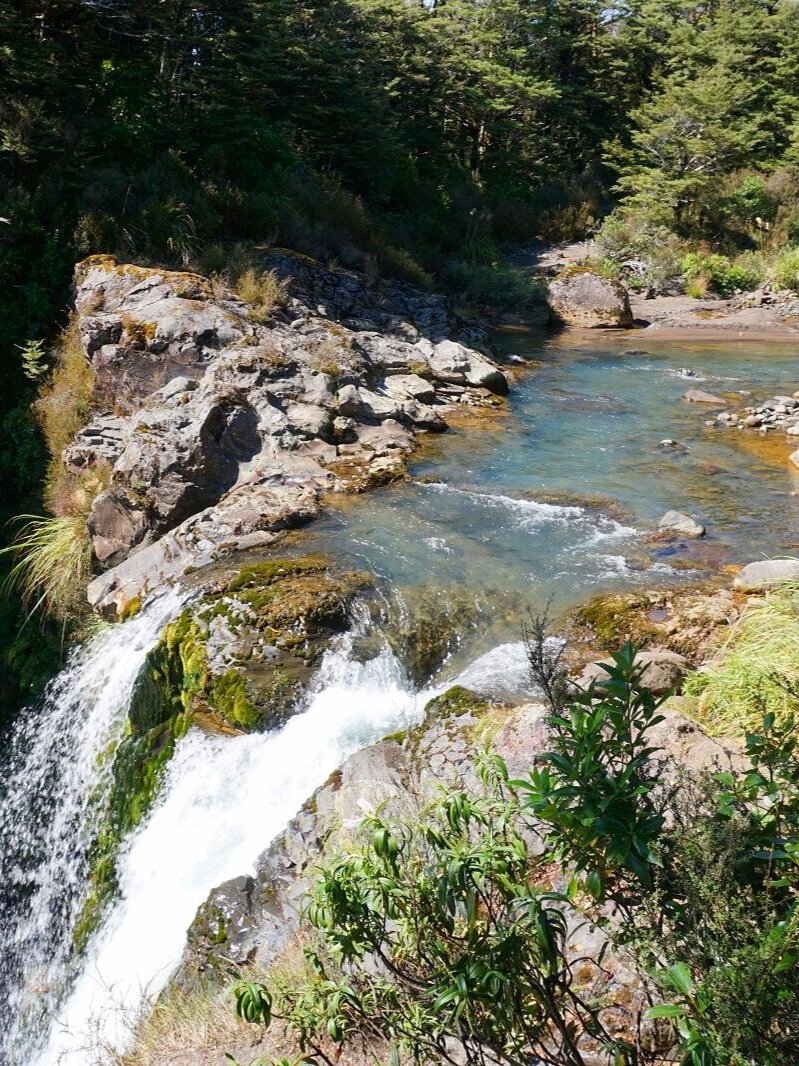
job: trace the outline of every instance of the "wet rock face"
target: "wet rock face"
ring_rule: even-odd
[[[89,602],[108,617],[118,617],[132,599],[183,573],[186,566],[203,566],[228,550],[269,545],[278,533],[313,518],[324,490],[363,489],[401,476],[416,432],[446,430],[446,412],[454,400],[482,405],[508,392],[507,378],[486,356],[447,337],[452,327],[443,299],[401,283],[371,290],[354,274],[326,270],[299,257],[275,255],[264,265],[294,278],[290,298],[267,325],[252,318],[248,306],[230,291],[198,275],[119,264],[109,257],[93,256],[76,269],[78,328],[95,380],[93,418],[64,452],[64,463],[75,472],[101,464],[112,467],[110,484],[93,506],[89,522],[97,562],[110,570],[90,585]]]
[[[627,293],[622,285],[590,270],[580,269],[566,271],[549,283],[547,298],[552,319],[562,325],[586,328],[628,328],[632,326],[633,320]]]

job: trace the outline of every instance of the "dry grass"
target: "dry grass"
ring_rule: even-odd
[[[225,1063],[224,1053],[252,1041],[255,1031],[237,1017],[229,999],[218,988],[204,988],[193,992],[173,990],[158,1000],[151,1011],[142,1015],[134,1027],[134,1041],[129,1051],[121,1052],[108,1051],[100,1061],[110,1066],[142,1066],[191,1065]]]
[[[763,713],[774,713],[778,719],[796,712],[799,693],[799,586],[788,583],[748,608],[734,627],[726,644],[713,662],[690,677],[685,686],[686,694],[697,698],[696,717],[708,733],[739,735],[760,727]]]
[[[280,277],[273,271],[262,272],[251,266],[235,280],[234,287],[237,295],[250,306],[250,317],[255,321],[261,323],[268,322],[276,309],[285,303],[288,290],[288,282]]]
[[[53,460],[60,462],[61,453],[85,423],[89,414],[93,385],[93,374],[84,352],[77,326],[77,319],[73,318],[61,337],[55,352],[56,365],[52,375],[35,404],[35,411],[43,431],[49,452]]]

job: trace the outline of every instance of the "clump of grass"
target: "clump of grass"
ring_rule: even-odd
[[[288,282],[277,275],[275,271],[260,271],[251,266],[239,276],[234,285],[236,293],[250,306],[250,317],[257,322],[263,323],[269,320],[277,307],[282,306],[287,299]]]
[[[40,423],[49,452],[54,462],[60,463],[61,454],[80,428],[85,424],[89,413],[93,386],[93,373],[85,355],[78,330],[77,321],[74,317],[61,336],[55,351],[55,366],[52,374],[35,404],[35,412]]]
[[[80,610],[82,593],[92,573],[92,549],[83,514],[49,517],[21,516],[27,520],[10,547],[2,550],[14,554],[17,558],[8,578],[9,587],[20,591],[23,602],[32,613],[40,608],[62,620],[72,617]]]
[[[252,1035],[245,1022],[237,1018],[225,996],[218,988],[210,987],[189,991],[173,988],[165,995],[159,998],[149,1013],[145,1012],[134,1026],[134,1038],[131,1048],[124,1052],[108,1049],[108,1057],[102,1060],[115,1066],[163,1066],[174,1058],[179,1061],[211,1061],[211,1057],[236,1044],[251,1043]]]
[[[764,713],[773,713],[778,721],[796,711],[799,700],[799,586],[791,584],[781,587],[748,608],[734,628],[727,643],[712,663],[688,678],[684,688],[686,695],[697,698],[697,716],[706,730],[712,734],[740,734],[759,728]]]
[[[82,610],[85,587],[92,574],[92,548],[87,526],[87,517],[94,499],[109,481],[110,469],[105,465],[77,474],[68,471],[62,463],[62,453],[89,417],[94,380],[92,370],[86,358],[78,330],[77,321],[74,317],[61,336],[54,352],[54,367],[34,406],[50,456],[43,497],[51,516],[21,516],[26,521],[8,548],[2,549],[16,558],[8,580],[9,586],[20,594],[23,602],[31,612],[41,609],[65,622],[78,616]]]

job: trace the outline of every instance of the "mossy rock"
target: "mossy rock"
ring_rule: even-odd
[[[660,630],[646,616],[651,607],[650,599],[632,594],[615,594],[594,597],[571,614],[572,623],[589,629],[594,636],[596,644],[603,650],[616,650],[628,640],[637,646],[645,646],[660,637]]]
[[[426,683],[457,649],[465,633],[476,628],[481,620],[481,613],[474,595],[425,585],[414,593],[406,593],[405,602],[398,606],[394,605],[389,609],[386,629],[386,637],[393,651],[402,662],[414,682],[422,684]]]
[[[440,695],[431,699],[425,707],[424,712],[425,719],[434,718],[439,720],[447,718],[457,718],[469,714],[479,717],[486,713],[490,706],[490,702],[464,686],[456,685],[450,688]]]
[[[148,654],[133,689],[124,736],[104,757],[110,761],[110,785],[95,799],[102,812],[102,821],[90,850],[89,893],[72,935],[76,950],[82,951],[117,889],[117,857],[122,840],[146,818],[157,796],[177,739],[184,735],[197,711],[206,723],[212,719],[236,732],[249,732],[284,719],[295,705],[302,689],[330,637],[346,628],[353,597],[369,583],[364,575],[338,571],[319,555],[292,559],[271,559],[246,567],[166,626],[158,643]],[[220,667],[209,652],[209,637],[215,619],[222,619],[234,638],[242,643],[262,636],[274,654],[266,661],[236,661]]]

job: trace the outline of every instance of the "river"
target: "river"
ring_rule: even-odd
[[[427,698],[455,680],[510,699],[529,694],[519,639],[519,621],[528,607],[561,611],[595,593],[644,585],[697,581],[722,565],[796,552],[799,523],[799,473],[787,461],[788,447],[745,431],[706,425],[715,409],[683,401],[685,389],[697,386],[746,404],[799,387],[799,363],[788,345],[656,342],[642,352],[645,335],[548,338],[520,333],[501,336],[499,344],[521,362],[507,409],[426,442],[411,468],[411,481],[331,506],[302,542],[373,574],[386,595],[410,604],[444,598],[463,605],[470,618],[443,669],[416,684],[383,635],[369,632],[368,614],[329,649],[297,714],[279,731],[242,737],[209,736],[195,728],[179,743],[156,807],[125,847],[120,864],[120,896],[81,960],[70,959],[70,931],[85,892],[86,850],[104,784],[102,755],[122,729],[132,682],[164,623],[180,609],[183,594],[176,590],[154,601],[135,619],[100,634],[75,653],[42,704],[21,716],[7,745],[0,802],[4,907],[0,925],[2,1026],[0,1061],[6,1066],[83,1066],[106,1045],[124,1043],[141,1002],[162,987],[181,954],[185,930],[208,891],[224,879],[251,871],[258,855],[309,795],[350,752],[418,719]],[[670,507],[696,514],[709,531],[702,543],[657,544],[645,538]]]

